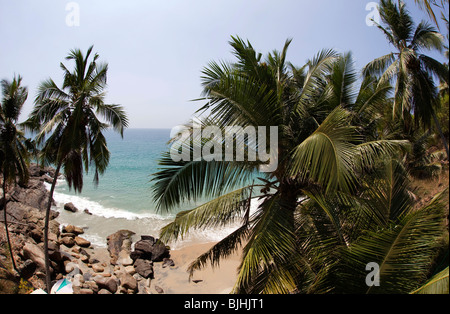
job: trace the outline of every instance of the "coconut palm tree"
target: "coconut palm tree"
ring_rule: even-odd
[[[247,161],[243,162],[197,159],[174,161],[167,152],[160,160],[161,170],[154,175],[154,198],[160,211],[166,211],[176,207],[186,201],[195,201],[208,198],[207,202],[193,209],[178,213],[174,221],[161,230],[161,240],[170,241],[186,235],[190,229],[221,226],[233,222],[239,222],[241,226],[192,263],[189,269],[191,273],[209,263],[216,265],[225,257],[243,246],[243,255],[234,292],[256,292],[287,293],[296,290],[303,255],[297,244],[297,219],[301,205],[318,193],[331,197],[338,191],[350,193],[357,187],[357,171],[378,157],[392,153],[404,142],[381,140],[367,141],[351,121],[364,117],[363,113],[383,99],[387,91],[384,85],[375,88],[371,97],[360,94],[356,85],[358,76],[352,65],[351,54],[340,55],[331,50],[324,50],[302,67],[298,68],[286,62],[287,50],[291,41],[287,40],[283,50],[270,52],[264,61],[250,43],[233,37],[230,43],[237,59],[236,63],[212,62],[204,69],[202,78],[206,103],[198,112],[208,113],[203,125],[213,124],[224,130],[231,125],[264,127],[277,126],[278,130],[277,146],[278,166],[273,172],[261,172],[263,161]],[[245,145],[255,150],[269,150],[269,141],[259,146],[245,140]],[[363,89],[366,93],[374,86],[366,81]],[[253,199],[259,201],[256,210],[252,210],[250,204]],[[201,140],[195,137],[192,129],[191,143]],[[354,113],[353,108],[360,108],[360,116]],[[192,145],[188,145],[193,158]]]
[[[414,127],[421,126],[425,128],[430,128],[433,121],[440,134],[449,159],[449,152],[447,143],[443,135],[435,110],[438,100],[438,90],[434,78],[448,84],[449,71],[446,66],[421,52],[434,49],[440,51],[443,47],[443,36],[439,33],[429,24],[423,21],[416,27],[403,2],[397,5],[391,0],[380,0],[380,12],[382,24],[377,27],[384,33],[390,44],[394,47],[395,51],[376,59],[365,66],[363,70],[364,74],[374,76],[380,76],[380,84],[390,81],[395,83],[393,114],[404,119],[407,133],[411,133]]]
[[[3,80],[1,82],[2,93],[3,97],[0,106],[0,160],[3,183],[2,182],[3,192],[3,202],[2,202],[6,235],[11,257],[13,267],[17,272],[17,269],[14,258],[8,230],[7,211],[7,202],[6,198],[7,190],[7,184],[15,183],[18,178],[20,184],[26,183],[29,175],[28,170],[28,152],[23,132],[17,128],[18,120],[23,106],[28,96],[28,92],[26,87],[21,86],[22,78],[20,75],[18,77],[14,77],[13,81]]]
[[[107,128],[111,127],[123,136],[123,131],[128,125],[128,119],[121,105],[104,104],[108,65],[97,62],[100,55],[96,54],[89,60],[93,47],[91,46],[85,55],[78,49],[72,50],[65,59],[74,61],[74,68],[71,72],[62,62],[60,66],[64,73],[64,80],[61,88],[51,79],[41,82],[35,101],[35,106],[27,122],[30,127],[37,131],[36,142],[43,145],[41,152],[41,161],[46,164],[52,164],[56,166],[55,176],[52,183],[46,212],[44,235],[45,254],[46,254],[47,289],[50,290],[50,278],[48,248],[48,231],[49,217],[55,186],[61,169],[70,188],[74,188],[75,192],[81,192],[83,185],[83,170],[88,171],[90,166],[94,168],[94,183],[98,184],[99,174],[103,174],[108,166],[110,155],[105,137],[103,133]],[[98,118],[102,118],[106,122],[103,122]]]

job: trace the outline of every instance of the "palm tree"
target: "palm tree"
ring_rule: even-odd
[[[353,67],[351,54],[340,55],[331,50],[323,50],[303,67],[298,68],[286,62],[286,53],[291,41],[287,40],[283,50],[270,52],[264,61],[250,43],[234,37],[230,43],[237,58],[237,63],[211,62],[203,72],[204,95],[207,102],[198,112],[209,112],[204,125],[213,124],[223,129],[227,126],[238,125],[243,127],[252,126],[278,127],[278,166],[275,171],[267,173],[259,171],[264,162],[209,161],[195,159],[175,161],[166,153],[160,160],[161,170],[154,175],[154,198],[160,211],[168,211],[186,201],[195,201],[207,198],[211,200],[195,208],[178,213],[174,221],[161,230],[161,240],[170,241],[186,235],[190,229],[221,226],[231,222],[241,222],[240,227],[192,263],[189,269],[191,273],[210,262],[213,266],[244,244],[243,255],[234,292],[265,292],[286,293],[296,290],[303,255],[297,244],[298,210],[305,202],[319,193],[331,197],[339,190],[350,194],[356,187],[358,170],[378,157],[393,153],[404,142],[381,140],[368,141],[351,122],[355,119],[362,119],[365,111],[381,102],[387,91],[386,86],[375,87],[366,80],[363,89],[366,94],[359,93],[356,85],[358,76]],[[250,201],[260,200],[256,211],[251,212]],[[246,145],[256,150],[269,148],[269,143],[259,148],[247,141]],[[192,135],[191,142],[200,141]],[[372,87],[372,97],[367,94]]]
[[[6,198],[7,190],[7,184],[15,183],[18,177],[20,185],[26,183],[28,179],[28,152],[23,133],[17,129],[17,123],[23,106],[28,96],[28,92],[26,87],[21,86],[22,77],[14,77],[12,82],[5,80],[1,80],[1,85],[3,97],[0,106],[0,158],[1,170],[3,177],[3,210],[6,235],[11,257],[13,267],[17,272],[17,269],[14,258],[8,230],[7,213],[7,202]]]
[[[429,23],[422,21],[416,28],[403,2],[397,6],[392,0],[380,0],[380,12],[382,24],[377,27],[384,33],[390,44],[394,47],[396,51],[376,59],[365,66],[363,72],[367,75],[380,75],[379,84],[395,81],[395,92],[393,107],[393,116],[400,116],[404,119],[407,133],[412,133],[413,126],[410,120],[414,120],[416,127],[421,126],[425,128],[430,128],[432,119],[440,134],[447,153],[447,158],[450,158],[448,146],[441,129],[435,110],[438,100],[438,91],[433,76],[448,84],[449,71],[447,67],[436,60],[422,53],[422,51],[436,49],[440,51],[443,47],[443,37]]]
[[[305,250],[321,257],[317,259],[309,258],[313,262],[307,270],[312,269],[314,272],[308,276],[316,279],[308,286],[309,292],[326,289],[335,293],[411,293],[427,280],[441,246],[448,249],[448,244],[441,244],[440,239],[446,238],[445,221],[446,191],[437,195],[427,204],[418,208],[410,182],[409,175],[402,162],[394,159],[387,159],[374,165],[372,175],[365,176],[356,197],[344,197],[342,201],[331,201],[323,197],[316,197],[305,214],[312,221],[316,221],[312,226],[321,226],[316,222],[321,220],[325,226],[333,222],[332,227],[316,229],[314,233],[301,232]],[[380,286],[371,286],[366,284],[366,265],[375,262],[379,267]],[[346,241],[339,243],[334,235],[339,232]],[[320,214],[328,219],[319,220]]]
[[[109,163],[110,153],[107,148],[107,143],[103,133],[107,128],[112,127],[123,136],[123,131],[128,125],[128,120],[123,108],[119,105],[104,103],[108,66],[98,62],[99,55],[95,54],[90,62],[89,60],[93,47],[91,46],[85,55],[78,49],[72,50],[65,59],[75,61],[75,67],[71,73],[62,62],[60,66],[64,72],[64,81],[60,89],[51,78],[40,84],[34,108],[27,123],[37,130],[36,143],[41,144],[45,141],[41,151],[41,159],[43,163],[56,165],[55,176],[52,183],[46,212],[44,235],[47,289],[50,290],[50,278],[48,248],[48,231],[49,217],[53,195],[59,173],[62,167],[68,186],[81,193],[83,185],[83,168],[87,172],[90,166],[94,166],[94,183],[98,184],[99,174],[103,174]],[[98,117],[102,118],[107,122],[101,122]]]
[[[433,0],[414,0],[417,5],[423,10],[424,10],[438,27],[438,23],[435,12],[433,7],[438,8],[445,10],[445,5],[449,3],[449,1],[447,0],[439,0],[441,1]],[[443,11],[442,13],[442,17],[444,17]]]

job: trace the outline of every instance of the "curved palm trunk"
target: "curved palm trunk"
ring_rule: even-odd
[[[50,262],[48,250],[48,234],[50,214],[51,206],[52,206],[53,196],[59,173],[62,164],[60,163],[57,167],[55,171],[55,173],[51,187],[48,201],[46,211],[44,230],[44,248],[45,260],[46,282],[47,292],[49,293],[51,288],[50,285],[51,285]]]
[[[2,186],[3,190],[3,209],[4,217],[5,231],[8,245],[12,263],[14,270],[19,273],[19,272],[15,263],[12,247],[9,235],[8,225],[7,216],[7,210],[6,191],[6,179],[4,174],[3,178],[3,182]]]

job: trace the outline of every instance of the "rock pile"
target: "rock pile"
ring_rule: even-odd
[[[67,277],[72,278],[74,290],[75,294],[146,294],[151,293],[151,280],[154,279],[153,262],[160,262],[165,263],[169,266],[174,266],[173,261],[169,258],[170,252],[168,248],[151,236],[141,236],[141,240],[136,242],[132,252],[132,240],[133,232],[126,230],[120,230],[115,233],[107,237],[107,250],[109,261],[105,256],[99,257],[103,262],[91,257],[83,264],[77,264],[78,268],[70,268],[65,270],[69,272]],[[157,292],[160,288],[154,287]],[[94,250],[93,254],[100,252]]]
[[[94,248],[88,240],[83,237],[84,229],[72,225],[60,226],[56,219],[59,213],[52,211],[49,226],[49,255],[51,263],[51,272],[53,281],[66,278],[72,281],[74,294],[134,294],[163,293],[162,289],[158,287],[151,287],[151,281],[154,277],[153,263],[162,263],[163,267],[174,267],[169,248],[153,237],[144,235],[133,245],[132,237],[136,234],[127,230],[120,230],[107,237],[107,248]],[[44,182],[50,183],[54,174],[54,170],[50,168],[42,169],[33,164],[30,168],[30,180],[26,186],[17,186],[6,194],[8,221],[14,256],[20,277],[26,280],[36,289],[45,289],[45,259],[43,237],[45,210],[49,195]],[[65,204],[68,210],[75,211],[76,207],[72,204]],[[0,233],[0,242],[4,241],[4,234]],[[2,207],[0,209],[0,217],[3,217]]]

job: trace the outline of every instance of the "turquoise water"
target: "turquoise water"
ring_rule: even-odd
[[[99,185],[96,187],[93,183],[93,169],[88,174],[84,176],[84,184],[81,196],[97,202],[106,208],[114,208],[136,214],[155,213],[155,207],[151,196],[151,174],[157,172],[158,165],[157,162],[162,152],[167,151],[168,147],[167,143],[170,138],[170,129],[130,129],[125,130],[123,140],[119,133],[108,131],[104,134],[111,154],[110,163],[104,175],[100,176]],[[75,193],[69,191],[65,185],[58,186],[57,191],[75,195]]]
[[[163,152],[169,150],[170,129],[127,129],[124,133],[124,138],[112,131],[107,131],[105,135],[111,155],[109,165],[104,175],[100,177],[99,184],[97,188],[93,183],[93,171],[84,175],[84,185],[81,195],[69,190],[63,178],[59,179],[55,191],[54,198],[57,204],[55,208],[60,214],[58,220],[62,225],[73,224],[85,229],[84,237],[97,246],[105,246],[107,236],[121,229],[126,229],[135,232],[137,238],[141,235],[152,235],[157,237],[161,228],[172,221],[178,211],[193,208],[196,204],[185,205],[184,208],[177,208],[171,213],[161,214],[156,211],[155,204],[152,199],[151,182],[151,175],[158,171],[158,160]],[[173,247],[181,247],[188,244],[218,241],[234,230],[237,226],[231,226],[216,230],[196,230],[190,233],[190,236],[178,242],[169,244]],[[63,210],[64,203],[72,202],[80,211],[73,213]],[[85,214],[84,209],[88,210],[92,215]]]

